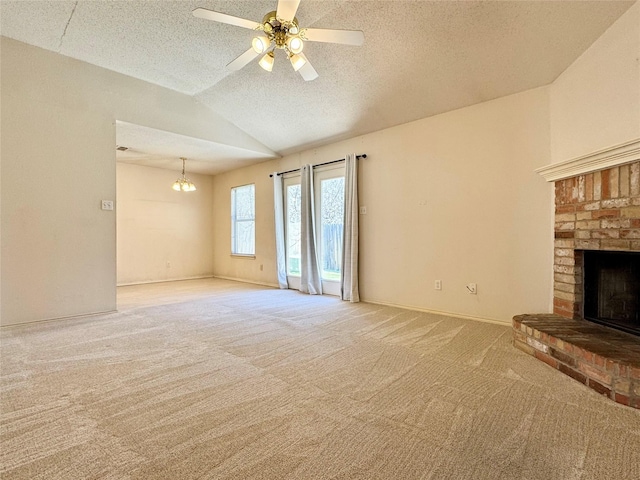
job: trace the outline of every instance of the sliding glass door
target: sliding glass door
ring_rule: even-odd
[[[316,219],[316,238],[324,293],[335,295],[340,295],[344,207],[344,166],[315,172],[314,180]]]
[[[300,290],[301,260],[301,194],[300,175],[291,177],[285,178],[283,183],[285,226],[285,242],[286,260],[287,280],[290,288]]]
[[[344,165],[317,168],[314,172],[314,193],[316,241],[319,258],[323,289],[325,294],[340,295],[344,206]],[[296,175],[285,178],[283,182],[284,191],[286,250],[287,276],[290,288],[300,289],[301,220],[300,216],[301,196],[300,176]]]

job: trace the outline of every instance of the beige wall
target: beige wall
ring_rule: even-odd
[[[517,313],[551,311],[552,256],[551,187],[532,170],[549,162],[548,89],[540,88],[334,144],[214,177],[215,251],[215,275],[271,284],[276,284],[275,266],[271,172],[344,157],[346,152],[367,153],[369,158],[360,161],[360,206],[367,206],[367,215],[360,215],[360,282],[362,299],[507,322]],[[229,189],[245,183],[256,183],[257,206],[256,261],[229,257]],[[470,282],[478,283],[478,296],[466,294],[465,285]],[[442,280],[443,291],[433,290],[436,278]]]
[[[636,3],[621,17],[550,86],[551,151],[553,163],[567,160],[625,142],[640,138],[640,1]]]
[[[271,151],[188,96],[9,39],[1,37],[1,122],[0,155],[2,172],[1,185],[1,324],[5,325],[113,310],[116,306],[116,211],[101,211],[101,199],[116,200],[115,121],[120,120],[235,146],[266,156]]]
[[[128,284],[204,277],[213,275],[213,201],[212,176],[188,174],[188,178],[198,187],[195,192],[177,192],[171,189],[173,182],[180,176],[179,172],[142,166],[117,163],[117,281],[119,285]]]
[[[369,213],[361,218],[361,287],[363,299],[505,321],[516,313],[549,311],[551,299],[551,188],[532,169],[640,137],[639,27],[640,9],[638,2],[549,87],[533,90],[214,177],[214,274],[275,285],[272,190],[268,172],[341,157],[347,152],[366,152],[370,157],[361,163],[361,205],[366,205]],[[115,213],[99,210],[100,199],[115,199],[115,119],[239,146],[268,156],[266,148],[187,96],[2,37],[1,226],[1,324],[10,324],[115,309],[116,258]],[[229,256],[229,190],[232,186],[256,182],[257,244],[255,261]],[[478,296],[465,294],[464,284],[478,282]],[[435,278],[443,280],[443,291],[432,289]]]
[[[28,95],[17,96],[5,94],[5,79],[8,73],[3,52],[1,159],[2,163],[2,325],[111,310],[115,309],[115,212],[100,210],[101,199],[115,200],[115,130],[111,119],[103,113],[37,101]]]
[[[276,170],[282,161],[278,160],[262,163],[249,167],[213,176],[214,202],[214,222],[215,226],[214,237],[214,275],[221,277],[259,283],[273,286],[277,286],[275,259],[274,212],[273,188],[269,174]],[[255,212],[256,218],[256,244],[255,259],[246,257],[231,256],[231,188],[255,182],[256,188],[255,192],[256,198]]]

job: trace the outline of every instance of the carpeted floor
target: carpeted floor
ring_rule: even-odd
[[[329,297],[319,297],[213,279],[119,289],[120,313],[1,329],[1,416],[0,471],[2,479],[453,479],[640,479],[640,412],[611,401],[512,347],[509,327],[368,304],[352,304]]]

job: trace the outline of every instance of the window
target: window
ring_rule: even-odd
[[[231,241],[231,253],[237,255],[255,255],[255,186],[252,184],[238,187],[231,188],[231,218],[232,222]]]

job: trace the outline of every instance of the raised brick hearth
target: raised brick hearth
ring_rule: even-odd
[[[619,403],[640,409],[640,337],[581,320],[571,320],[551,313],[541,315],[520,315],[513,318],[514,338],[514,345],[521,350],[537,358],[554,368]]]
[[[567,375],[619,403],[640,409],[640,336],[636,336],[584,320],[583,301],[583,268],[584,252],[588,250],[640,252],[640,162],[636,161],[601,170],[593,171],[568,178],[552,179],[555,183],[555,204],[554,285],[553,314],[520,315],[513,318],[514,345]],[[638,155],[625,146],[625,154]],[[637,149],[637,142],[631,146]]]

